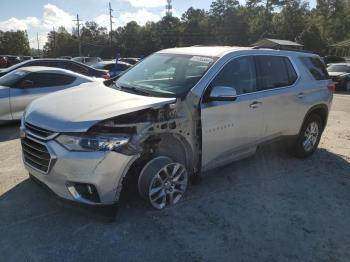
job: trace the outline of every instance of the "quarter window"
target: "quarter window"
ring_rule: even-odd
[[[238,95],[247,93],[256,92],[256,74],[255,65],[253,57],[247,56],[243,56],[245,57],[240,57],[233,60],[226,65],[224,67],[215,78],[212,83],[212,86],[225,86],[235,88]]]
[[[323,64],[319,58],[315,57],[302,57],[300,58],[302,62],[306,67],[314,78],[316,80],[325,80],[329,79],[329,76],[324,64]]]
[[[287,57],[279,56],[271,56],[265,55],[263,56],[257,56],[257,60],[259,81],[259,90],[263,90],[276,88],[288,86],[292,85],[297,79],[297,75],[290,61]]]

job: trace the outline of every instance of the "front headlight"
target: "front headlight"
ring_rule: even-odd
[[[56,138],[56,141],[70,151],[89,151],[87,152],[96,151],[105,151],[109,150],[110,151],[122,146],[129,142],[130,137],[126,135],[121,135],[117,137],[107,137],[99,136],[93,137],[81,136],[61,135]]]

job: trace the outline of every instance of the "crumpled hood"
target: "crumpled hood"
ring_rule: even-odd
[[[117,90],[107,87],[100,83],[85,83],[77,87],[54,93],[38,99],[31,103],[26,110],[25,121],[46,129],[58,132],[85,132],[93,125],[99,121],[136,111],[152,107],[155,108],[167,104],[176,102],[176,98],[163,98],[143,96],[133,94]]]

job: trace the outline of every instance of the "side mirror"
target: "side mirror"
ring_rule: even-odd
[[[226,86],[214,86],[210,93],[209,98],[212,101],[234,101],[237,97],[237,92],[235,88]]]
[[[20,87],[23,88],[29,88],[34,86],[34,82],[30,80],[25,80],[21,82]]]

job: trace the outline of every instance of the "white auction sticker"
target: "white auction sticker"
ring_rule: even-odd
[[[207,64],[209,64],[213,62],[213,59],[208,57],[194,56],[193,56],[190,60],[194,62],[199,62]]]

